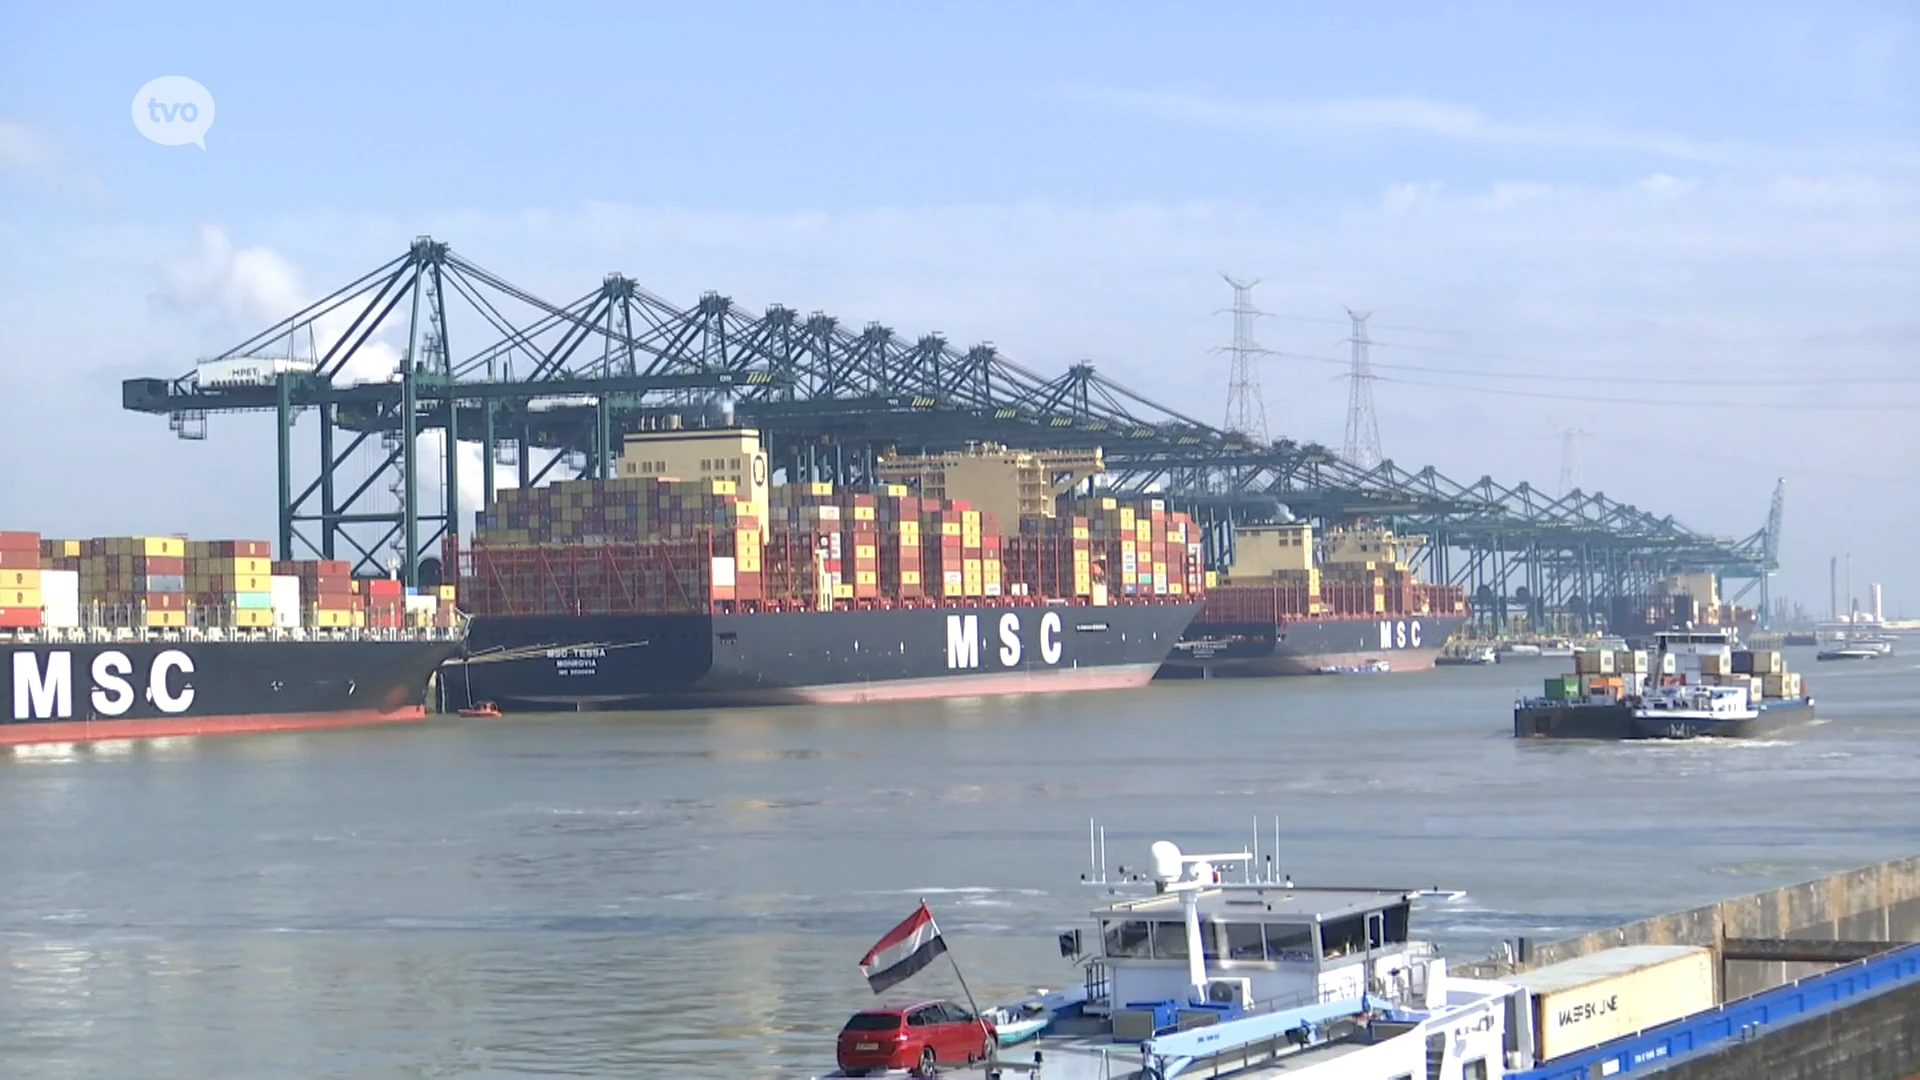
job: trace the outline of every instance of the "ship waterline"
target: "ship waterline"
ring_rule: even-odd
[[[1299,675],[1316,673],[1322,667],[1362,665],[1383,660],[1394,673],[1431,669],[1447,642],[1466,622],[1466,615],[1421,615],[1365,618],[1303,618],[1279,624],[1259,622],[1199,622],[1191,624],[1163,666],[1161,674],[1169,678]]]
[[[818,703],[835,704],[1126,688],[1147,684],[1197,610],[1198,603],[1149,603],[1099,605],[1050,604],[742,614],[481,617],[469,625],[469,657],[446,667],[441,683],[446,707],[491,700],[504,710],[649,708],[694,705]]]

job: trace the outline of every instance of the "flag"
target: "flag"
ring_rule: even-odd
[[[923,901],[915,912],[883,936],[860,961],[859,967],[875,993],[879,994],[917,973],[946,951],[946,946],[932,915]]]

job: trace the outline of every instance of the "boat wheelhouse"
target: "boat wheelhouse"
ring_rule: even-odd
[[[1289,878],[1253,875],[1250,851],[1189,856],[1165,840],[1152,845],[1150,868],[1109,878],[1097,868],[1085,883],[1117,895],[1092,912],[1093,941],[1074,931],[1061,935],[1061,951],[1084,961],[1084,985],[1041,995],[1005,1008],[1014,1013],[1049,1017],[1044,1029],[988,1066],[988,1077],[1043,1073],[1047,1080],[1170,1080],[1177,1076],[1385,1080],[1411,1075],[1447,1080],[1501,1076],[1506,1072],[1511,985],[1448,975],[1445,958],[1411,934],[1416,898],[1434,893],[1399,888],[1299,887]],[[1094,851],[1105,850],[1096,828]],[[1150,888],[1149,896],[1118,895]]]

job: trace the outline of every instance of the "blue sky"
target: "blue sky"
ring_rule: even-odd
[[[1856,581],[1884,580],[1890,602],[1920,616],[1920,572],[1909,568],[1920,445],[1912,432],[1920,369],[1920,20],[1912,4],[1645,4],[1605,5],[1192,5],[914,5],[571,5],[537,18],[503,6],[131,9],[108,18],[12,5],[0,23],[0,366],[30,406],[16,422],[28,434],[84,442],[8,488],[7,516],[50,533],[149,529],[272,532],[266,432],[249,419],[218,420],[207,444],[177,444],[159,422],[117,411],[118,378],[180,371],[431,233],[503,276],[556,299],[578,295],[616,268],[673,300],[714,288],[755,307],[774,302],[999,347],[1049,372],[1081,359],[1170,404],[1218,421],[1225,407],[1223,271],[1261,279],[1259,340],[1271,349],[1339,358],[1341,305],[1374,310],[1385,380],[1376,387],[1386,453],[1403,464],[1556,486],[1562,427],[1580,427],[1579,481],[1718,533],[1757,528],[1776,475],[1790,479],[1784,592],[1824,601],[1826,555],[1852,551]],[[1275,432],[1339,443],[1346,396],[1337,364],[1275,358],[1262,371]],[[133,92],[166,73],[199,79],[220,106],[204,150],[147,143],[129,121]]]

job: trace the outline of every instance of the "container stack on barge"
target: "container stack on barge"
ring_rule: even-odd
[[[1380,526],[1360,525],[1317,537],[1308,523],[1236,527],[1233,562],[1224,576],[1208,585],[1205,604],[1162,669],[1166,677],[1297,675],[1344,669],[1422,670],[1432,668],[1449,640],[1467,621],[1465,589],[1421,582],[1409,567],[1409,554],[1425,542],[1419,538],[1400,538]]]
[[[906,480],[859,492],[820,483],[769,485],[768,459],[754,430],[636,432],[626,438],[617,479],[572,481],[498,494],[463,560],[462,605],[471,615],[468,656],[444,669],[441,687],[448,708],[491,702],[505,712],[801,702],[850,702],[1140,686],[1150,680],[1205,594],[1201,547],[1192,521],[1156,500],[1062,500],[1080,478],[1098,471],[1097,454],[1070,463],[994,448],[941,458],[897,459],[882,466]]]
[[[0,722],[0,745],[353,726],[424,719],[427,690],[436,667],[461,649],[450,589],[411,596],[396,581],[352,579],[344,561],[271,562],[265,541],[195,541],[169,536],[60,540],[28,532],[0,532]]]
[[[1814,703],[1800,675],[1787,670],[1779,651],[1736,649],[1737,633],[1721,627],[1664,631],[1655,636],[1653,650],[1584,649],[1575,653],[1575,674],[1547,678],[1543,696],[1520,700],[1513,711],[1515,737],[1618,739],[1718,737],[1754,737],[1814,719]]]

